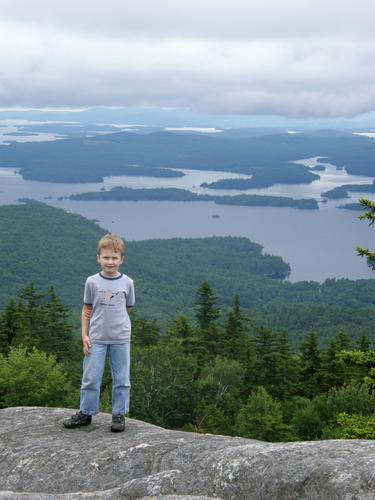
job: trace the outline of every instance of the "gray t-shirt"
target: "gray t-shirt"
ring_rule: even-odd
[[[92,306],[92,313],[90,318],[89,331],[89,336],[92,343],[103,344],[124,344],[130,342],[131,334],[131,322],[126,308],[135,306],[135,297],[133,280],[127,276],[123,274],[115,278],[109,278],[99,273],[87,278],[84,293],[84,304]]]

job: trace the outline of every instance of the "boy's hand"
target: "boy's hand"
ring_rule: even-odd
[[[89,356],[91,355],[91,351],[90,350],[91,344],[90,340],[88,336],[84,336],[82,340],[83,344],[83,351],[85,356]]]

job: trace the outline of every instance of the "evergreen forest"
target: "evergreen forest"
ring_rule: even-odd
[[[286,280],[291,269],[281,258],[263,254],[261,246],[244,238],[205,238],[198,240],[154,240],[127,243],[124,271],[135,279],[137,304],[132,320],[132,377],[131,416],[167,428],[206,433],[234,435],[269,441],[288,441],[339,438],[374,439],[375,432],[374,280],[327,280],[322,284],[311,282],[290,283]],[[0,207],[1,252],[0,373],[0,406],[55,406],[76,409],[79,402],[82,355],[79,321],[84,279],[97,271],[96,244],[105,231],[82,217],[39,203],[30,204]],[[110,371],[107,366],[102,389],[102,411],[111,412],[111,388]],[[358,249],[369,260],[374,256],[369,250]]]
[[[155,321],[148,320],[134,313],[133,322],[131,417],[168,428],[205,433],[233,435],[269,441],[286,441],[346,438],[375,439],[375,353],[368,338],[364,335],[355,346],[344,333],[331,340],[326,348],[322,348],[315,333],[307,334],[296,352],[292,347],[289,335],[263,326],[257,327],[252,319],[244,315],[238,294],[234,297],[232,306],[222,321],[214,290],[205,281],[196,291],[195,317],[193,322],[183,315],[175,317],[168,328],[162,330]],[[12,406],[56,406],[74,409],[78,407],[82,357],[81,339],[69,320],[69,311],[60,301],[53,286],[44,293],[29,283],[16,300],[9,301],[0,317],[0,408]],[[110,371],[107,365],[103,381],[101,411],[111,412],[111,384]]]

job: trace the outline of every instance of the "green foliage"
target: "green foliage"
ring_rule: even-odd
[[[321,347],[326,347],[332,338],[337,336],[341,333],[348,335],[352,343],[358,343],[361,337],[366,336],[371,344],[375,339],[373,320],[373,306],[369,304],[375,299],[372,295],[371,289],[373,280],[358,280],[355,284],[349,280],[340,280],[331,285],[323,284],[313,292],[307,289],[307,283],[300,283],[301,297],[305,294],[306,302],[293,303],[293,295],[290,294],[290,304],[269,304],[252,309],[251,314],[257,324],[262,324],[271,328],[287,330],[295,347],[304,341],[306,334],[313,332],[319,337]],[[318,297],[326,303],[317,303]]]
[[[71,348],[73,336],[72,326],[69,322],[68,309],[60,303],[53,287],[50,288],[47,294],[40,293],[32,283],[23,289],[17,302],[11,300],[0,317],[0,353],[7,354],[12,346],[22,345],[33,346],[48,353],[54,353],[59,360],[68,359],[72,354]]]
[[[196,410],[196,414],[194,423],[190,423],[183,426],[183,430],[202,433],[221,434],[227,435],[230,434],[232,428],[230,418],[225,415],[224,411],[212,403],[206,404],[198,402]]]
[[[337,415],[344,412],[353,415],[359,414],[365,416],[370,416],[375,414],[375,394],[370,393],[367,386],[363,384],[353,383],[340,388],[332,388],[327,392],[317,396],[307,403],[305,408],[298,410],[292,419],[291,424],[301,439],[327,439],[336,437],[336,423]]]
[[[358,342],[360,352],[361,351],[366,352],[370,350],[370,341],[367,335],[362,335]]]
[[[371,389],[375,389],[375,350],[364,350],[366,351],[353,351],[347,352],[347,351],[340,353],[340,358],[350,367],[354,366],[358,367],[357,374],[357,379],[363,380]],[[367,348],[367,342],[365,346]]]
[[[210,327],[216,320],[219,316],[220,312],[216,306],[217,300],[209,283],[205,282],[197,289],[197,307],[196,318],[198,322],[199,326],[202,330],[208,330]]]
[[[26,205],[9,205],[0,207],[0,233],[7,236],[0,239],[0,250],[2,257],[0,265],[0,304],[4,305],[12,298],[16,298],[22,289],[32,282],[37,288],[45,290],[52,286],[58,287],[60,297],[65,305],[76,307],[82,303],[83,285],[88,275],[93,274],[97,270],[96,259],[96,246],[99,239],[104,233],[97,225],[78,215],[68,214],[63,210],[49,207],[41,203],[34,203]]]
[[[197,368],[196,358],[184,355],[182,351],[171,346],[158,345],[139,349],[135,347],[132,351],[132,397],[131,416],[166,427],[180,427],[187,421],[191,421],[196,399],[196,394],[194,381]]]
[[[253,379],[253,385],[261,385],[272,395],[284,399],[289,396],[295,391],[298,380],[298,364],[296,358],[293,356],[288,337],[285,333],[276,333],[264,327],[260,327],[257,331],[254,338],[256,358],[253,361],[253,366],[248,368],[251,374],[248,378]]]
[[[222,353],[224,336],[222,331],[217,324],[217,320],[220,314],[220,310],[216,305],[217,299],[210,285],[206,281],[197,289],[196,300],[196,317],[198,324],[198,334],[197,343],[200,360],[209,359]]]
[[[321,378],[321,390],[326,391],[332,387],[338,387],[342,386],[345,381],[345,368],[343,360],[341,359],[339,355],[341,351],[340,343],[337,339],[333,339],[330,343],[328,348],[323,355],[322,360],[322,365],[319,374]]]
[[[365,198],[359,198],[359,202],[364,209],[367,209],[363,214],[358,217],[361,220],[367,220],[370,225],[374,224],[375,220],[375,203]],[[357,248],[357,252],[359,256],[363,256],[367,258],[368,263],[375,271],[375,253],[365,248],[358,246]],[[375,190],[375,182],[373,186]]]
[[[373,391],[375,388],[375,368],[371,368],[371,369],[366,377],[364,377],[364,381]]]
[[[126,259],[123,271],[136,279],[137,309],[139,315],[164,327],[170,320],[183,314],[190,320],[194,317],[195,290],[206,280],[215,291],[224,316],[232,309],[234,295],[240,295],[243,317],[249,316],[258,324],[276,330],[287,330],[295,349],[309,332],[314,331],[319,337],[322,347],[326,346],[331,338],[343,331],[355,342],[365,334],[372,344],[375,340],[375,280],[328,280],[322,284],[311,282],[292,283],[284,281],[291,269],[280,257],[263,254],[261,246],[243,238],[214,238],[190,239],[153,240],[127,243]],[[33,282],[38,289],[46,290],[51,285],[58,287],[58,294],[63,304],[72,308],[78,324],[83,285],[86,277],[98,271],[95,255],[97,242],[105,230],[79,216],[38,203],[0,207],[0,232],[7,237],[0,240],[0,304],[5,306],[11,298],[17,299],[22,288]]]
[[[330,420],[340,412],[347,412],[351,414],[357,414],[370,415],[375,413],[375,394],[371,394],[366,386],[357,383],[353,383],[340,388],[332,388],[326,393],[320,395],[313,399],[314,406],[319,412],[321,419],[326,422]]]
[[[198,288],[198,325],[193,326],[186,316],[176,316],[166,332],[162,332],[156,322],[134,315],[133,320],[132,376],[132,416],[164,427],[241,436],[272,441],[289,441],[299,439],[317,439],[371,434],[371,419],[375,413],[375,393],[371,392],[375,359],[374,351],[368,350],[368,342],[361,342],[366,351],[351,351],[351,342],[345,334],[338,335],[326,349],[320,348],[316,334],[309,334],[302,344],[300,356],[292,351],[288,334],[263,327],[257,328],[244,316],[237,295],[222,327],[219,321],[220,312],[214,291],[207,282]],[[0,358],[0,406],[17,405],[76,406],[78,402],[81,367],[82,347],[78,337],[73,337],[67,318],[68,311],[60,303],[53,288],[43,295],[32,283],[24,289],[17,301],[10,301],[1,316],[0,337],[3,354]],[[111,374],[107,363],[103,383],[102,410],[111,412]],[[358,421],[347,420],[341,425],[338,415],[358,416]],[[59,342],[53,342],[54,331],[59,333]]]
[[[337,415],[336,422],[338,426],[337,433],[337,438],[346,439],[375,439],[375,416],[349,415],[344,412]]]
[[[217,356],[214,360],[204,366],[197,381],[198,400],[207,405],[212,403],[223,411],[225,415],[233,417],[237,412],[241,404],[240,391],[243,382],[245,371],[244,366],[237,361]]]
[[[206,433],[233,434],[234,430],[233,421],[241,405],[241,400],[240,393],[243,382],[245,369],[243,365],[235,360],[231,360],[217,356],[216,358],[205,365],[196,381],[197,401],[194,418],[192,422],[184,426],[184,430],[192,430],[196,432]]]
[[[9,354],[10,346],[14,344],[18,329],[18,325],[20,321],[19,314],[19,310],[17,304],[14,300],[10,300],[5,309],[3,313],[0,317],[0,354]]]
[[[154,345],[158,343],[160,336],[160,329],[157,324],[155,320],[151,321],[144,318],[139,318],[136,313],[132,313],[132,340],[134,345],[139,346],[145,346],[143,347]]]
[[[199,353],[199,347],[197,331],[193,327],[186,316],[183,315],[178,317],[173,321],[171,326],[167,330],[162,339],[165,343],[181,348],[185,354],[190,354],[194,355]]]
[[[30,351],[25,347],[21,346],[12,348],[7,357],[0,355],[0,408],[12,406],[70,406],[74,400],[75,394],[67,376],[60,365],[56,361],[56,357],[45,353],[34,348]]]
[[[236,428],[238,435],[249,438],[258,439],[266,441],[282,441],[295,440],[296,438],[289,425],[283,423],[282,418],[282,412],[281,405],[270,396],[264,388],[260,386],[253,391],[245,404],[238,413],[236,421]]]
[[[322,284],[312,282],[290,283],[279,280],[287,275],[289,268],[279,257],[262,255],[262,247],[244,238],[214,238],[196,240],[175,239],[127,243],[126,272],[136,279],[138,306],[133,318],[132,415],[165,427],[193,429],[202,432],[237,433],[270,440],[315,439],[338,435],[337,415],[344,413],[370,418],[375,414],[372,392],[375,386],[375,367],[373,357],[375,293],[374,280],[327,280]],[[6,306],[0,316],[0,344],[3,368],[16,348],[27,348],[24,360],[37,349],[41,356],[54,355],[55,368],[65,375],[56,394],[39,397],[39,392],[25,382],[18,404],[37,404],[76,405],[80,382],[82,349],[78,336],[79,323],[72,327],[67,308],[61,303],[52,285],[56,284],[64,303],[80,308],[84,278],[96,271],[95,252],[97,241],[104,231],[84,219],[40,204],[0,208],[0,229],[8,236],[0,241],[3,258],[0,267],[0,297]],[[245,407],[257,386],[262,386],[275,405],[268,413],[259,411],[252,419]],[[102,408],[110,412],[110,371],[104,380]],[[0,396],[12,403],[15,393],[8,384]],[[193,320],[196,291],[199,286],[196,324]],[[25,280],[31,276],[36,279],[34,286]],[[301,344],[301,355],[294,349]],[[6,286],[12,281],[12,291]]]
[[[222,340],[222,354],[230,358],[237,359],[245,364],[252,350],[252,342],[249,335],[249,325],[252,324],[251,320],[244,315],[240,305],[240,299],[239,295],[235,295],[232,309],[229,311],[225,325]]]
[[[128,243],[126,269],[130,276],[136,277],[137,299],[137,309],[145,316],[162,320],[181,313],[193,318],[196,289],[206,280],[212,288],[219,291],[217,295],[219,303],[223,303],[229,307],[232,306],[233,297],[237,292],[241,297],[242,302],[246,300],[246,308],[268,299],[275,293],[276,279],[285,279],[291,268],[278,257],[266,255],[262,255],[262,247],[244,238],[219,237],[197,239],[188,239],[152,240]],[[264,279],[268,283],[264,287]]]
[[[301,369],[300,373],[301,381],[301,394],[308,397],[311,397],[321,391],[321,376],[322,356],[317,337],[315,333],[310,333],[306,339],[301,345],[301,359],[300,357]]]
[[[375,222],[375,202],[372,201],[365,198],[360,198],[359,202],[362,206],[362,207],[367,209],[367,211],[362,214],[359,218],[361,220],[366,220],[370,223],[368,224],[371,225]],[[373,183],[374,188],[375,190],[375,183]]]
[[[295,414],[291,420],[291,426],[292,428],[301,440],[310,440],[319,439],[322,434],[322,423],[319,414],[316,410],[311,402],[307,400],[305,405],[301,407],[296,408]]]

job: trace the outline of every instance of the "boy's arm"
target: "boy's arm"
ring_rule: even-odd
[[[134,283],[131,279],[130,284],[130,285],[127,296],[126,297],[126,308],[127,312],[129,315],[131,314],[135,303],[135,298]]]
[[[89,356],[91,353],[90,354],[90,349],[91,345],[88,333],[89,329],[89,326],[90,318],[92,310],[92,306],[91,306],[84,304],[83,309],[82,307],[81,323],[82,335],[83,351],[85,356]]]

